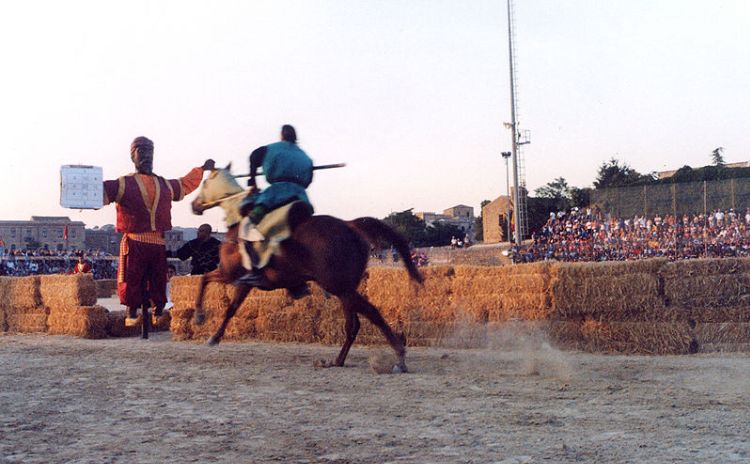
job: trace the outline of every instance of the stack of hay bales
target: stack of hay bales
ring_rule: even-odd
[[[661,271],[664,283],[665,303],[676,312],[686,314],[694,328],[698,350],[702,352],[721,351],[748,351],[750,347],[750,260],[745,258],[724,258],[720,259],[702,259],[681,261],[667,264]]]
[[[39,277],[39,291],[42,304],[47,308],[49,316],[47,323],[49,333],[55,335],[71,335],[86,338],[106,338],[109,323],[108,312],[104,307],[96,305],[97,295],[97,289],[91,274],[78,274],[74,275],[44,275]]]
[[[3,327],[7,332],[24,333],[31,333],[46,332],[48,314],[47,310],[42,304],[39,289],[39,276],[30,276],[28,277],[0,277],[0,311],[3,315]]]
[[[694,352],[695,342],[687,313],[665,306],[663,283],[659,272],[668,262],[664,259],[649,259],[632,262],[576,263],[557,265],[556,277],[551,288],[551,295],[554,308],[550,332],[558,346],[600,352],[658,354],[676,354]]]

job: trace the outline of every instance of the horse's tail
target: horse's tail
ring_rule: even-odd
[[[362,217],[347,222],[349,226],[364,236],[372,243],[376,243],[381,240],[383,240],[393,245],[401,257],[411,278],[420,283],[424,282],[424,277],[412,261],[407,240],[400,234],[384,222],[372,217]]]

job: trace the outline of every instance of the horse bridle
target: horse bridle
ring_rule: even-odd
[[[205,203],[201,203],[200,205],[203,210],[208,209],[221,204],[226,201],[245,195],[246,195],[247,191],[243,190],[239,192],[220,199]]]

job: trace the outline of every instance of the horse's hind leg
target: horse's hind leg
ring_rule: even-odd
[[[347,300],[342,299],[345,321],[345,341],[339,354],[333,364],[333,366],[342,367],[344,366],[345,360],[351,347],[355,340],[360,328],[360,324],[356,310]]]
[[[398,363],[397,365],[401,372],[408,372],[405,362],[405,351],[404,343],[401,337],[395,335],[376,307],[356,291],[351,292],[341,296],[341,299],[344,304],[345,314],[353,313],[355,318],[357,313],[361,314],[366,317],[369,321],[379,328],[395,352],[398,358]],[[347,339],[339,356],[336,361],[337,365],[342,366],[349,349],[356,336],[356,331],[350,342],[348,336],[348,329],[347,331]],[[359,323],[357,319],[357,330],[359,327]],[[348,328],[348,318],[347,320],[347,330]]]
[[[233,317],[237,310],[253,287],[249,285],[238,284],[235,285],[236,291],[235,295],[228,308],[225,314],[222,322],[216,333],[209,338],[208,345],[215,345],[219,343],[224,334],[230,319]]]

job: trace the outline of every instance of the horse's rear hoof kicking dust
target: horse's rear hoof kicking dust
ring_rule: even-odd
[[[423,277],[411,260],[407,241],[390,227],[378,219],[366,217],[345,221],[329,216],[312,215],[308,206],[300,201],[292,206],[288,214],[291,237],[282,242],[278,251],[261,271],[263,280],[262,290],[297,289],[311,279],[327,292],[341,301],[345,319],[345,341],[336,359],[332,361],[315,362],[318,367],[343,366],[360,328],[359,314],[364,316],[381,331],[399,358],[393,372],[408,372],[405,361],[405,343],[402,335],[395,334],[377,309],[357,290],[366,268],[369,255],[369,242],[390,242],[400,255],[411,279],[421,284]],[[198,214],[211,207],[221,205],[227,213],[228,229],[220,250],[221,265],[215,270],[203,275],[196,303],[195,322],[202,325],[207,317],[201,305],[206,284],[210,282],[233,283],[237,290],[216,333],[209,340],[209,345],[216,345],[221,341],[229,321],[254,286],[237,280],[245,274],[238,242],[239,202],[242,189],[231,174],[228,168],[214,170],[204,182],[199,194],[192,204],[193,211]]]

